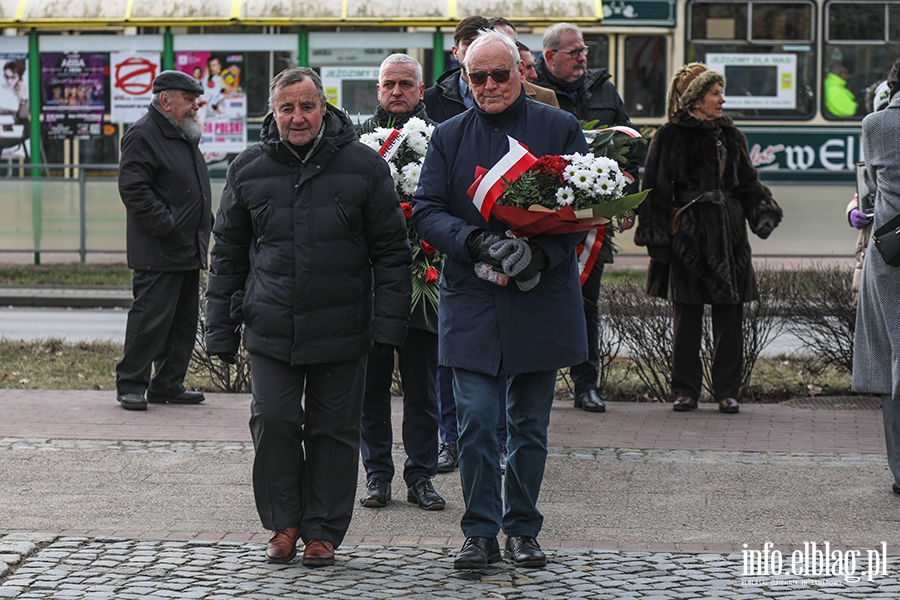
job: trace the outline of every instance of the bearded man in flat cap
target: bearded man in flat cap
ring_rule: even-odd
[[[133,269],[133,304],[128,315],[123,358],[116,368],[117,401],[127,410],[146,410],[148,404],[195,404],[204,401],[203,393],[186,390],[183,383],[194,346],[198,319],[200,269],[207,269],[208,247],[212,224],[210,179],[204,157],[198,148],[203,126],[197,119],[197,100],[204,90],[189,74],[176,71],[162,71],[154,81],[149,111],[132,125],[122,139],[118,184],[120,196],[127,210],[127,258],[129,268]]]

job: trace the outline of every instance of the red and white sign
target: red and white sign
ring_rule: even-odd
[[[160,55],[157,51],[150,53],[110,53],[111,107],[111,122],[116,123],[133,123],[146,113],[152,94],[152,85],[153,81],[160,71]]]

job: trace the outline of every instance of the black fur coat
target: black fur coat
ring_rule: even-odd
[[[737,304],[758,298],[746,223],[755,234],[762,216],[771,215],[778,224],[782,218],[782,210],[775,202],[768,188],[759,182],[758,175],[750,160],[746,138],[734,125],[729,117],[701,121],[683,109],[656,132],[650,146],[646,162],[643,188],[652,190],[639,209],[639,221],[635,234],[635,244],[647,247],[651,257],[647,287],[647,294],[689,304]],[[672,225],[676,210],[695,200],[678,215],[677,228]]]

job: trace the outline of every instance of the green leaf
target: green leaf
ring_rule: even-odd
[[[594,205],[591,208],[594,217],[602,217],[611,219],[630,210],[635,209],[646,197],[650,190],[645,190],[636,194],[624,196],[612,201]]]

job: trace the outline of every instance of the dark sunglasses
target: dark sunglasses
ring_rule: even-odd
[[[497,83],[504,83],[508,81],[510,77],[511,69],[507,69],[505,70],[496,70],[489,73],[480,71],[476,72],[468,72],[469,80],[476,85],[485,85],[489,76]]]
[[[589,48],[587,47],[584,47],[571,50],[561,50],[553,49],[549,51],[556,53],[565,53],[569,55],[572,59],[577,60],[581,54],[588,56]]]

